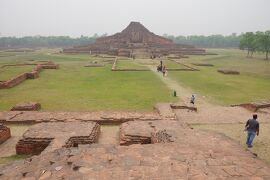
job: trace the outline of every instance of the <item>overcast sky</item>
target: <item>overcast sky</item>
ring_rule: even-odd
[[[128,25],[130,21],[139,21],[152,32],[161,35],[165,33],[175,35],[199,35],[222,34],[227,35],[234,32],[239,33],[249,31],[260,31],[270,30],[270,0],[0,0],[0,36],[49,35],[68,35],[74,37],[82,35],[92,36],[95,33],[101,34],[105,33],[112,34],[121,31]]]

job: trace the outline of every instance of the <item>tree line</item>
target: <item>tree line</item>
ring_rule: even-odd
[[[235,33],[232,34],[227,36],[221,35],[215,35],[205,36],[201,35],[201,36],[196,35],[186,36],[175,36],[164,34],[163,36],[167,38],[172,39],[175,43],[180,44],[186,44],[193,45],[197,47],[206,48],[238,48],[239,46],[240,40],[242,35],[238,35]]]
[[[18,48],[22,47],[26,48],[45,47],[64,47],[77,46],[91,44],[95,42],[96,38],[101,37],[96,34],[91,37],[85,36],[81,36],[78,38],[72,38],[68,36],[37,36],[17,37],[0,37],[0,48]]]
[[[164,34],[163,36],[167,38],[172,39],[175,43],[180,44],[186,44],[193,45],[197,47],[206,48],[239,48],[243,50],[247,50],[247,56],[251,58],[254,52],[264,52],[266,55],[266,59],[268,59],[270,46],[270,31],[266,31],[264,32],[257,32],[255,33],[251,32],[247,32],[243,34],[238,35],[234,33],[230,35],[226,36],[221,35],[199,36],[195,35],[189,36],[175,36]],[[73,38],[68,36],[38,36],[16,37],[0,37],[0,49],[9,48],[18,48],[22,47],[26,48],[45,47],[64,47],[79,46],[86,45],[94,43],[97,38],[107,36],[107,34],[99,35],[95,34],[92,36],[81,36],[77,38]]]
[[[251,32],[246,32],[246,33],[242,35],[240,42],[240,49],[245,50],[247,50],[247,57],[252,57],[254,52],[261,52],[265,53],[266,59],[266,60],[270,59],[267,57],[269,56],[270,46],[270,31],[261,32],[259,31],[255,33]]]
[[[101,37],[107,36],[107,34],[100,35],[96,34],[92,36],[82,36],[78,38],[72,38],[68,36],[39,36],[15,37],[0,37],[0,48],[11,48],[24,47],[28,48],[39,47],[64,47],[77,46],[91,44],[95,42],[96,38]],[[188,44],[193,45],[197,47],[208,48],[235,48],[239,46],[240,40],[241,37],[234,34],[227,36],[220,35],[202,36],[175,36],[164,34],[163,36],[167,38],[172,39],[175,43],[182,44]]]

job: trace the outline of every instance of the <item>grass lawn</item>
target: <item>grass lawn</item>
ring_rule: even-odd
[[[144,66],[139,64],[134,64],[136,63],[132,62],[132,60],[118,60],[117,63],[117,69],[146,69],[148,68]]]
[[[33,60],[37,61],[44,60],[51,60],[61,65],[59,70],[43,70],[40,74],[39,78],[32,80],[28,80],[13,88],[0,90],[0,111],[8,110],[17,103],[31,101],[35,101],[41,103],[43,111],[80,111],[103,110],[128,110],[151,111],[155,103],[162,102],[166,102],[177,101],[172,96],[170,91],[158,77],[151,72],[112,72],[110,63],[104,67],[92,68],[84,68],[85,64],[96,59],[85,54],[77,55],[54,54],[49,51],[42,50],[32,53],[27,53],[23,55],[17,56],[4,57],[0,58],[0,62],[16,63],[22,61]]]
[[[6,164],[12,162],[12,161],[23,160],[30,157],[29,155],[10,155],[12,156],[2,157],[0,159],[0,164]]]
[[[214,67],[197,67],[201,71],[187,72],[170,72],[168,76],[177,81],[184,86],[193,89],[197,93],[207,97],[211,102],[219,104],[226,105],[249,102],[252,101],[260,101],[270,99],[270,61],[263,60],[263,54],[255,54],[255,57],[251,59],[244,56],[246,56],[245,52],[238,50],[208,50],[212,52],[220,53],[218,56],[190,56],[190,58],[184,59],[182,61],[187,64],[196,63],[209,63],[214,65]],[[241,74],[239,75],[226,75],[216,72],[219,68],[238,70]]]
[[[243,147],[246,147],[246,133],[243,131],[244,129],[245,124],[208,124],[206,125],[193,125],[194,128],[203,129],[209,130],[224,134],[240,143]],[[269,137],[270,131],[270,124],[268,123],[261,123],[260,126],[260,132],[259,136],[256,136],[254,140],[254,146],[251,151],[257,153],[260,158],[264,160],[268,163],[270,164],[270,150],[269,152],[270,146],[270,135]]]
[[[8,80],[12,78],[14,78],[19,75],[27,72],[31,72],[34,67],[35,66],[29,65],[25,65],[27,66],[9,66],[1,68],[0,69],[0,80],[3,81]]]
[[[172,60],[163,60],[163,66],[164,64],[166,68],[179,69],[187,69],[187,67],[186,67],[181,64],[179,64]]]

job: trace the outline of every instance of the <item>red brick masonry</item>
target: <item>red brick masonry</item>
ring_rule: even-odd
[[[41,109],[41,104],[36,102],[30,102],[26,103],[22,103],[15,105],[17,106],[12,107],[11,111],[37,111]]]
[[[11,137],[11,135],[10,128],[6,127],[7,126],[0,125],[0,144],[1,144]]]
[[[51,62],[46,62],[48,63],[38,64],[36,65],[31,72],[24,73],[16,77],[6,81],[0,82],[0,89],[4,89],[11,88],[21,83],[27,79],[33,79],[38,78],[39,74],[42,69],[58,69],[59,67],[59,65]],[[30,65],[28,64],[16,64],[19,66],[26,65]]]

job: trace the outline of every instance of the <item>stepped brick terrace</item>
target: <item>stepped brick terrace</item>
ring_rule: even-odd
[[[171,40],[157,35],[151,32],[147,29],[139,22],[132,22],[121,32],[115,34],[111,36],[98,38],[94,44],[85,46],[80,46],[69,48],[63,50],[64,53],[74,53],[107,54],[117,56],[123,56],[135,58],[153,58],[157,57],[171,54],[175,54],[179,56],[196,54],[194,55],[205,55],[206,53],[204,49],[200,49],[193,47],[195,46],[180,44],[176,44]]]
[[[52,151],[44,151],[41,155],[32,157],[24,161],[18,161],[0,168],[0,173],[1,179],[20,179],[24,178],[33,179],[87,179],[90,177],[93,179],[270,179],[270,170],[269,166],[260,160],[252,153],[243,149],[239,144],[221,134],[189,129],[182,122],[175,120],[156,120],[158,121],[129,122],[122,126],[125,136],[136,137],[144,135],[147,138],[152,138],[143,145],[136,142],[129,141],[129,146],[123,146],[108,144],[106,145],[102,144],[78,145],[78,147],[69,147],[57,148]],[[60,129],[70,127],[77,128],[77,125],[67,122],[65,127],[61,126],[54,126]],[[80,126],[79,130],[87,132],[85,127]],[[37,126],[43,126],[42,123]],[[64,130],[58,130],[59,133]],[[36,130],[31,132],[35,134]]]
[[[43,123],[37,124],[28,129],[24,134],[22,139],[20,139],[16,146],[16,150],[17,154],[40,154],[44,149],[46,153],[62,147],[76,147],[80,144],[89,144],[97,142],[100,131],[100,127],[97,123],[93,122],[71,122],[67,123],[63,122],[57,122],[53,123]]]

